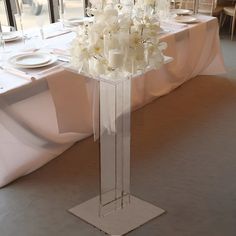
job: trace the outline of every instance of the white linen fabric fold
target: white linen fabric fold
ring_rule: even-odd
[[[45,75],[45,74],[38,80],[30,82],[12,75],[4,73],[0,73],[0,82],[4,88],[0,90],[0,100],[1,104],[0,121],[0,187],[12,181],[17,178],[33,171],[43,165],[57,156],[75,142],[91,135],[94,131],[97,137],[98,131],[97,123],[98,115],[98,83],[82,76],[65,70],[61,70]],[[169,92],[186,81],[200,74],[217,74],[225,72],[219,41],[217,18],[208,17],[201,20],[201,23],[182,28],[173,33],[168,34],[163,36],[160,40],[168,42],[168,47],[165,54],[174,58],[174,61],[164,66],[159,70],[151,71],[142,76],[132,80],[132,109],[136,109],[146,104],[152,100]],[[59,37],[61,39],[53,38],[47,41],[54,47],[58,45],[58,48],[65,49],[65,44],[71,40],[71,34],[66,34]],[[13,90],[13,83],[15,86]]]
[[[6,111],[2,106],[0,117],[0,133],[1,137],[0,148],[0,186],[3,186],[18,177],[29,173],[38,168],[57,156],[72,145],[76,141],[88,136],[91,134],[69,133],[58,135],[58,130],[55,110],[51,96],[48,90],[47,90],[28,98],[26,98],[16,103],[8,104]],[[4,101],[2,97],[0,101]],[[10,115],[10,119],[6,115]]]
[[[59,106],[63,109],[62,113],[60,108],[56,110],[57,114],[58,126],[60,133],[71,132],[88,133],[92,133],[93,129],[92,123],[93,91],[89,87],[94,86],[95,81],[85,78],[78,79],[78,75],[74,73],[67,71],[63,71],[51,75],[47,77],[49,88],[51,92],[53,99],[56,103],[56,107]],[[73,119],[70,118],[73,117]]]

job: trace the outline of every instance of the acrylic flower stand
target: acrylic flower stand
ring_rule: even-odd
[[[103,79],[99,79],[100,93],[100,150],[100,192],[98,196],[70,209],[70,212],[99,229],[110,235],[123,235],[131,231],[165,212],[164,210],[149,203],[133,196],[130,192],[130,126],[131,104],[131,78],[113,80]],[[168,58],[167,61],[172,59]]]

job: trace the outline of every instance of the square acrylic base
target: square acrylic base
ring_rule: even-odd
[[[135,229],[156,217],[159,216],[165,212],[164,210],[144,201],[133,196],[131,196],[130,203],[126,207],[122,209],[118,209],[104,216],[99,216],[99,197],[96,197],[70,209],[69,211],[83,220],[89,223],[99,229],[110,235],[123,235]]]

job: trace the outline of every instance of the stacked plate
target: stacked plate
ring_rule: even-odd
[[[22,68],[38,68],[50,65],[57,61],[57,57],[54,55],[48,53],[38,52],[36,53],[24,53],[17,55],[12,56],[9,60],[9,63],[15,67]]]
[[[12,31],[14,32],[3,32],[3,39],[5,42],[9,42],[21,39],[21,37],[17,31]]]
[[[175,17],[175,21],[179,23],[194,23],[198,22],[198,19],[196,17],[185,15],[178,15]]]
[[[192,13],[192,11],[187,9],[171,9],[171,13],[173,14],[180,15],[191,15]]]
[[[196,17],[192,16],[193,12],[191,10],[185,9],[172,9],[171,12],[174,16],[174,20],[179,23],[194,23],[198,21]]]

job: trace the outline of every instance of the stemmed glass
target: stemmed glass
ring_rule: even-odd
[[[0,54],[1,54],[0,58],[0,62],[2,62],[3,58],[1,57],[3,57],[3,53],[5,50],[5,42],[3,38],[3,33],[1,23],[0,21]],[[0,83],[0,90],[4,88]]]
[[[5,50],[5,42],[3,38],[3,33],[1,23],[0,21],[0,53],[1,51],[0,62],[4,61],[3,60],[3,53]],[[0,83],[0,89],[3,89],[3,87]]]
[[[2,26],[0,21],[0,69],[3,70],[4,68],[4,66],[6,58],[5,42],[3,34],[3,31]],[[4,88],[2,84],[0,84],[0,90],[4,89]]]
[[[39,35],[38,40],[40,40],[40,43],[39,41],[37,47],[42,49],[43,48],[47,47],[48,45],[47,40],[46,40],[51,31],[51,28],[46,26],[48,25],[47,24],[48,20],[46,16],[45,18],[45,14],[41,14],[35,17],[36,23],[38,27],[39,31]]]
[[[45,39],[44,28],[45,20],[45,16],[41,15],[40,15],[36,17],[36,21],[39,28],[40,34],[42,41],[46,40]]]
[[[4,28],[1,23],[0,21],[0,61],[6,60],[5,59],[9,56],[7,55],[10,51],[11,53],[10,47],[6,47],[6,43],[8,39],[9,41],[8,37],[10,37],[12,32],[13,34],[15,30],[15,28],[11,26],[5,26],[5,30],[3,30]]]
[[[64,28],[65,18],[65,10],[64,1],[63,0],[59,0],[59,8],[60,20],[62,23],[62,24]]]
[[[26,37],[24,33],[23,23],[22,14],[23,14],[22,7],[22,2],[20,5],[19,0],[15,0],[16,4],[17,12],[18,13],[13,16],[15,16],[15,20],[18,28],[20,29],[22,37],[24,43],[25,45],[25,41]]]
[[[8,53],[11,51],[8,49],[12,48],[10,46],[6,47],[6,42],[11,41],[11,39],[17,35],[15,31],[16,30],[15,27],[11,26],[2,26],[0,21],[0,50],[1,54],[4,53]]]
[[[22,17],[22,13],[18,13],[13,16],[15,16],[15,20],[17,25],[17,28],[20,30],[23,42],[25,45],[26,36],[24,32],[23,22]]]
[[[3,32],[1,22],[0,23],[0,43],[1,53],[5,51],[5,42],[3,36]]]
[[[4,60],[5,46],[5,42],[3,38],[3,32],[1,24],[1,21],[0,24],[0,67],[2,70],[3,66],[2,67]],[[3,87],[0,83],[0,89],[3,89]]]

